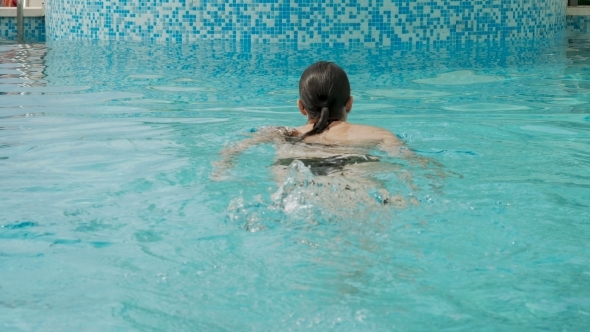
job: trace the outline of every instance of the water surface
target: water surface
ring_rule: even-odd
[[[0,328],[11,331],[70,330],[341,330],[345,331],[486,330],[582,330],[590,324],[590,151],[590,44],[587,36],[570,36],[562,41],[409,51],[362,49],[293,50],[276,47],[241,49],[235,45],[209,44],[183,46],[68,42],[22,45],[0,44]],[[379,186],[352,195],[377,197],[379,187],[402,197],[406,204],[384,206],[375,201],[329,202],[336,212],[311,195],[326,189],[311,185],[305,170],[291,170],[291,183],[277,183],[268,167],[274,162],[274,147],[263,145],[244,152],[225,181],[212,181],[213,163],[222,147],[242,139],[259,126],[302,124],[305,120],[296,109],[298,75],[317,60],[334,60],[349,73],[355,103],[349,121],[391,129],[417,153],[444,166],[424,169],[403,159],[386,159],[398,172],[376,171]],[[274,193],[287,192],[280,200]],[[409,173],[415,186],[405,180]]]

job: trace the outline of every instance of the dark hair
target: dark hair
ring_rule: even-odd
[[[310,119],[316,119],[312,130],[304,134],[301,138],[321,133],[328,127],[330,123],[341,119],[342,115],[342,109],[350,97],[350,86],[348,78],[343,69],[331,62],[320,61],[313,64],[304,71],[299,82],[299,92],[302,103]]]

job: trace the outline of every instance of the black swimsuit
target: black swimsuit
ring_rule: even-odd
[[[309,167],[313,175],[327,175],[334,172],[343,170],[344,166],[369,162],[376,162],[381,161],[379,157],[374,156],[367,154],[362,154],[358,155],[337,155],[325,158],[318,157],[312,158],[288,158],[278,159],[273,165],[289,166],[295,159],[301,161],[304,165]]]

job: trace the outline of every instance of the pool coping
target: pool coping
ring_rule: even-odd
[[[578,6],[574,7],[567,7],[566,15],[571,16],[590,16],[590,6]]]
[[[43,7],[27,7],[23,8],[24,12],[23,13],[24,17],[41,17],[45,16],[45,11]],[[0,8],[0,17],[16,17],[16,7],[10,7],[8,8],[4,7],[6,8]]]

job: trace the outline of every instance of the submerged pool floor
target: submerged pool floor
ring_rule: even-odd
[[[583,330],[590,325],[590,36],[569,36],[565,39],[532,45],[472,46],[466,48],[406,51],[360,49],[300,50],[265,47],[242,50],[231,44],[173,46],[124,43],[97,44],[70,42],[25,45],[0,44],[0,331],[158,331],[337,330],[346,331],[519,330]],[[413,151],[442,165],[426,169],[406,161],[389,158],[373,174],[379,186],[351,193],[357,204],[337,200],[330,188],[315,186],[304,170],[292,169],[289,183],[277,183],[269,167],[275,158],[273,146],[259,146],[244,153],[224,181],[212,181],[213,165],[223,147],[244,138],[259,126],[304,124],[296,107],[298,77],[309,64],[319,60],[334,60],[349,73],[355,103],[349,121],[384,127],[396,133]],[[398,204],[384,206],[364,198],[378,196],[379,187],[399,196]]]

